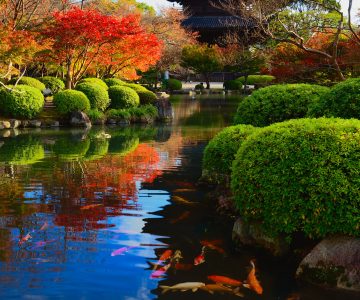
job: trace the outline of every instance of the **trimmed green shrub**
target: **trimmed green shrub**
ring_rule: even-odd
[[[130,87],[132,89],[137,92],[148,91],[148,89],[139,84],[131,83],[126,83],[125,85],[126,87]]]
[[[240,81],[236,80],[228,80],[224,82],[224,86],[225,90],[236,90],[238,91],[242,89],[243,85]]]
[[[81,80],[77,83],[79,84],[84,83],[89,83],[96,84],[102,87],[107,90],[108,90],[108,85],[102,80],[98,78],[85,78]]]
[[[45,152],[42,144],[36,139],[30,135],[20,135],[14,138],[7,139],[2,147],[0,147],[0,162],[4,162],[16,165],[27,165],[35,163],[41,160],[45,157]]]
[[[46,88],[44,84],[40,81],[37,79],[30,77],[23,76],[19,81],[18,84],[23,85],[25,85],[33,87],[41,91],[42,91]],[[18,79],[19,78],[13,78],[10,82],[10,84],[15,84]]]
[[[353,79],[349,79],[343,82],[337,84],[331,88],[329,92],[323,95],[320,100],[310,105],[309,110],[308,116],[317,117],[325,116],[330,117],[353,118],[360,119],[360,78],[355,78]]]
[[[273,85],[253,92],[250,96],[243,99],[239,104],[235,118],[235,124],[249,124],[260,127],[269,125],[273,123],[280,122],[285,120],[301,118],[305,117],[307,113],[309,105],[318,101],[319,101],[320,97],[328,92],[329,88],[316,85],[304,84],[287,84],[285,85]]]
[[[65,89],[65,85],[63,81],[60,79],[55,77],[49,76],[45,76],[37,79],[42,82],[45,86],[47,88],[51,90],[53,94],[55,94],[59,91]]]
[[[235,197],[236,204],[242,216],[248,220],[259,220],[267,232],[276,235],[284,232],[290,239],[293,232],[302,232],[309,237],[322,237],[333,234],[340,234],[359,235],[360,225],[359,203],[360,195],[360,120],[324,119],[299,119],[275,124],[258,130],[248,137],[239,150],[232,166],[231,187]]]
[[[276,78],[276,77],[269,75],[249,75],[247,78],[247,85],[261,85],[265,86],[271,84]],[[245,78],[244,76],[236,79],[236,80],[242,82],[240,83],[245,84]]]
[[[90,139],[80,140],[75,140],[68,137],[63,137],[59,139],[58,139],[54,145],[53,148],[54,154],[58,155],[59,159],[67,161],[76,160],[83,158],[89,149],[90,145]]]
[[[111,101],[110,108],[120,109],[134,107],[139,105],[140,101],[140,99],[138,95],[132,88],[125,86],[113,86],[109,88],[109,94]]]
[[[106,112],[108,119],[114,119],[118,121],[124,121],[122,120],[129,121],[130,121],[131,117],[131,115],[128,109],[111,109]]]
[[[108,79],[104,79],[104,81],[107,85],[109,87],[116,85],[124,85],[128,84],[126,82],[116,78],[106,78]]]
[[[91,121],[93,123],[100,120],[104,120],[105,118],[105,114],[102,112],[96,109],[90,109],[87,113],[87,115]]]
[[[82,111],[86,112],[90,110],[90,102],[86,95],[82,92],[74,90],[65,90],[57,93],[54,97],[53,101],[55,105],[57,110],[59,113],[64,115],[69,114],[76,111]]]
[[[144,91],[137,91],[137,95],[138,94],[140,99],[140,103],[141,105],[154,103],[157,99],[157,98],[156,94],[148,90]]]
[[[173,91],[176,90],[181,90],[182,88],[182,82],[176,79],[168,79],[163,81],[163,87],[167,90]]]
[[[90,102],[91,108],[101,110],[99,111],[104,111],[110,104],[110,100],[109,95],[107,90],[97,84],[93,83],[81,83],[76,86],[76,90],[83,92],[86,95]]]
[[[44,97],[41,92],[37,89],[33,87],[25,85],[17,85],[16,88],[11,91],[4,89],[5,88],[0,89],[0,108],[2,112],[6,115],[14,117],[25,118],[33,118],[39,114],[42,110],[44,105]]]
[[[205,87],[202,83],[195,85],[195,90],[199,90],[202,91],[206,88]]]
[[[156,107],[150,104],[146,105],[144,105],[137,107],[133,107],[128,110],[131,116],[131,121],[135,123],[151,123],[155,121],[155,120],[158,116],[158,111]]]
[[[235,126],[231,126],[226,128],[216,135],[209,143],[205,149],[204,153],[202,166],[203,168],[203,178],[211,182],[222,183],[227,183],[230,177],[232,163],[234,160],[236,154],[241,145],[257,128],[250,125],[239,125]]]

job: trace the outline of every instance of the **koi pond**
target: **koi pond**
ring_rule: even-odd
[[[173,97],[175,116],[173,124],[142,127],[94,127],[88,131],[77,129],[0,131],[0,161],[0,299],[107,299],[141,300],[154,299],[282,299],[352,299],[350,295],[339,294],[312,287],[296,286],[292,261],[274,259],[261,252],[246,248],[236,249],[231,240],[232,222],[219,217],[207,198],[208,189],[197,185],[201,172],[202,153],[209,140],[224,127],[231,123],[239,98],[219,96],[191,98],[184,96]],[[239,286],[248,276],[253,258],[256,265],[256,275],[263,287],[263,295]],[[225,281],[223,289],[213,283]]]

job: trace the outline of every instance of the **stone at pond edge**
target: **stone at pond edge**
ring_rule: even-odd
[[[289,245],[288,244],[283,237],[271,237],[265,234],[260,224],[255,222],[250,223],[246,223],[240,218],[238,218],[235,223],[233,228],[232,237],[234,241],[243,245],[247,245],[252,246],[263,248],[270,252],[273,256],[281,256],[287,253],[289,249]]]
[[[157,108],[158,112],[158,119],[161,120],[172,120],[173,118],[173,114],[174,114],[172,106],[170,101],[166,99],[161,99],[154,102],[154,106]]]
[[[21,121],[15,119],[11,119],[10,121],[9,119],[10,124],[10,128],[14,129],[18,128],[21,124]]]
[[[35,120],[30,120],[28,126],[35,128],[37,128],[41,127],[42,123],[41,121]]]
[[[92,126],[91,122],[89,118],[84,112],[78,111],[72,113],[70,119],[70,124],[71,126],[80,127],[84,127],[89,128]]]
[[[314,284],[322,286],[356,291],[360,292],[360,238],[344,237],[331,237],[323,240],[303,259],[298,268],[296,274],[299,279]]]
[[[10,122],[6,121],[1,121],[0,123],[2,128],[0,129],[7,129],[11,128],[11,126]]]

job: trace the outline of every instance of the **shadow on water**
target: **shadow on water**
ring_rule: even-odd
[[[173,124],[139,127],[94,127],[90,131],[69,129],[55,130],[25,130],[4,135],[9,137],[0,139],[0,299],[38,298],[103,299],[239,299],[231,294],[209,294],[204,291],[167,293],[162,294],[159,285],[172,285],[182,282],[197,281],[209,283],[208,275],[222,275],[241,280],[245,279],[249,271],[249,260],[255,258],[259,276],[264,288],[264,295],[259,296],[248,290],[242,290],[247,299],[285,299],[294,291],[298,291],[302,299],[345,299],[334,293],[310,287],[298,289],[293,280],[293,263],[290,259],[277,261],[254,249],[235,249],[231,241],[231,220],[219,218],[205,196],[209,191],[198,187],[196,183],[201,174],[201,161],[204,148],[209,140],[222,128],[230,123],[238,100],[216,96],[212,98],[201,97],[197,99],[182,98],[174,103],[175,117]],[[159,258],[166,255],[166,250],[180,250],[181,254],[165,272],[154,273],[153,269]],[[194,267],[194,259],[203,252],[204,262]]]

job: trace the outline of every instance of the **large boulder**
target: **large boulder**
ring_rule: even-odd
[[[256,222],[252,222],[248,223],[239,217],[235,222],[232,233],[232,238],[234,242],[238,244],[252,246],[262,248],[266,250],[275,256],[281,256],[287,253],[289,249],[289,245],[286,241],[284,237],[278,236],[273,237],[268,235],[264,232],[263,228],[260,223]]]
[[[86,113],[80,111],[76,111],[76,112],[71,113],[70,121],[70,125],[72,126],[79,127],[83,127],[90,128],[92,125],[90,120]]]
[[[171,103],[168,99],[162,98],[156,101],[155,101],[153,105],[158,109],[158,118],[161,120],[172,120],[174,115],[174,112]]]
[[[342,237],[331,237],[323,240],[303,259],[298,268],[296,274],[299,279],[314,284],[327,287],[359,291],[360,293],[360,238]]]

